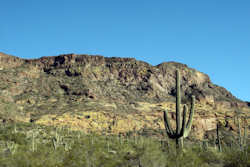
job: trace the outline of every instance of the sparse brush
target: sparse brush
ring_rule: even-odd
[[[18,125],[19,129],[17,134],[13,134],[13,125],[7,126],[7,129],[1,129],[2,133],[0,133],[0,166],[12,167],[27,166],[52,166],[69,166],[67,167],[80,166],[127,167],[135,167],[151,167],[155,166],[159,167],[172,166],[198,167],[219,166],[237,166],[242,167],[249,166],[249,158],[248,158],[250,147],[243,152],[238,149],[232,149],[226,146],[223,146],[223,152],[219,152],[214,149],[207,148],[206,143],[205,142],[201,149],[197,142],[187,142],[184,150],[183,150],[181,155],[177,156],[174,153],[176,149],[175,144],[172,140],[159,141],[159,139],[148,136],[139,135],[135,141],[133,136],[127,137],[121,144],[119,137],[110,135],[111,136],[104,136],[96,134],[82,134],[80,140],[78,137],[78,132],[74,131],[70,132],[57,130],[57,132],[51,128],[38,126],[36,130],[28,124],[23,125]],[[51,148],[51,138],[53,137],[61,141],[57,148],[52,151]],[[35,151],[33,152],[30,148],[32,140],[32,134],[27,132],[31,132],[34,130],[35,134]],[[20,135],[17,140],[13,136],[13,135],[23,134],[24,136]],[[62,139],[58,139],[58,136],[63,137]],[[28,141],[23,143],[19,140]]]
[[[56,150],[62,143],[63,137],[59,134],[60,128],[56,127],[55,135],[56,136],[52,138],[52,142],[54,150]]]
[[[7,141],[6,144],[7,151],[8,151],[12,154],[14,154],[15,153],[17,148],[17,144],[16,143],[11,141]]]

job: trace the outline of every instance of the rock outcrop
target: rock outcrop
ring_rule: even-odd
[[[191,95],[195,95],[197,100],[193,131],[195,137],[202,138],[206,132],[215,129],[216,122],[225,120],[226,114],[233,118],[235,110],[241,110],[243,115],[247,117],[250,110],[249,103],[241,101],[235,97],[224,88],[212,83],[207,75],[194,69],[190,68],[183,64],[174,62],[165,62],[156,66],[131,58],[106,58],[102,56],[81,55],[71,54],[48,57],[44,57],[37,59],[24,59],[0,53],[0,72],[1,76],[0,91],[0,117],[8,117],[17,116],[19,120],[28,121],[31,119],[38,123],[50,125],[66,125],[76,129],[81,129],[85,131],[91,131],[116,133],[147,129],[159,130],[164,128],[162,120],[162,110],[166,108],[170,110],[174,110],[175,82],[175,70],[179,68],[182,78],[181,86],[183,98],[183,103],[189,104]]]

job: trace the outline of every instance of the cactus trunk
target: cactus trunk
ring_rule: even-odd
[[[178,70],[176,72],[176,133],[179,134],[180,134],[180,126],[181,128],[180,121],[180,112],[181,108],[180,110],[181,100],[180,85],[180,74]]]

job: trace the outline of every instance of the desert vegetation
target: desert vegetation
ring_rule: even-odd
[[[34,122],[26,123],[17,122],[16,120],[6,120],[2,122],[0,129],[0,166],[11,167],[36,167],[40,166],[53,167],[77,167],[81,166],[88,167],[169,167],[175,166],[180,167],[204,167],[208,166],[235,167],[246,167],[250,166],[249,152],[250,150],[247,129],[247,124],[242,124],[243,121],[239,115],[235,115],[235,122],[238,128],[238,134],[235,136],[228,137],[226,130],[218,122],[215,137],[199,140],[188,138],[191,128],[195,107],[195,96],[191,97],[192,101],[188,120],[186,122],[186,114],[188,107],[185,103],[183,110],[182,119],[180,109],[181,105],[180,86],[180,76],[179,71],[176,71],[176,130],[174,131],[170,123],[167,110],[163,111],[163,120],[165,123],[165,132],[159,131],[154,134],[143,131],[138,131],[116,134],[96,134],[92,132],[87,134],[82,131],[73,130],[65,126],[48,126],[36,124]]]
[[[175,166],[180,167],[204,167],[208,166],[223,167],[250,167],[249,152],[248,124],[249,118],[248,114],[250,110],[248,103],[240,101],[223,88],[211,83],[208,76],[179,63],[163,63],[157,66],[152,66],[144,62],[137,61],[133,59],[111,58],[106,58],[98,56],[78,55],[63,55],[55,57],[48,57],[32,60],[14,59],[11,66],[5,66],[5,62],[1,71],[0,96],[0,167],[65,167],[169,167]],[[176,82],[175,69],[180,69],[182,84]],[[11,63],[12,56],[5,56],[6,62]]]
[[[158,138],[152,136],[141,132],[130,133],[119,135],[111,135],[107,136],[99,134],[85,134],[80,131],[73,131],[66,127],[50,127],[39,125],[35,125],[31,123],[3,123],[0,128],[0,166],[13,167],[36,167],[40,166],[53,167],[60,167],[64,166],[71,167],[77,167],[81,166],[92,167],[145,167],[188,166],[192,167],[213,166],[238,167],[246,167],[250,165],[249,153],[250,147],[246,144],[240,145],[236,142],[231,144],[227,143],[221,138],[220,143],[220,149],[218,149],[218,144],[212,140],[196,141],[186,140],[183,146],[183,150],[181,153],[177,151],[174,142],[166,137]]]

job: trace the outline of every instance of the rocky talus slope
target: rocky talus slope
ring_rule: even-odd
[[[207,75],[202,73],[183,64],[174,62],[168,62],[153,66],[145,62],[139,61],[132,58],[106,58],[102,56],[79,55],[71,54],[48,57],[44,57],[37,59],[24,59],[0,53],[0,116],[3,121],[17,121],[34,122],[38,124],[68,126],[74,129],[80,129],[86,132],[109,133],[125,133],[129,132],[150,130],[157,133],[164,128],[162,117],[164,108],[170,110],[171,117],[173,122],[175,117],[175,72],[178,68],[181,74],[182,104],[190,104],[190,99],[191,95],[196,95],[196,108],[191,136],[201,139],[216,128],[216,122],[218,121],[230,131],[237,130],[234,122],[235,110],[248,120],[250,111],[249,103],[241,101],[235,97],[224,88],[216,85],[212,83]]]

